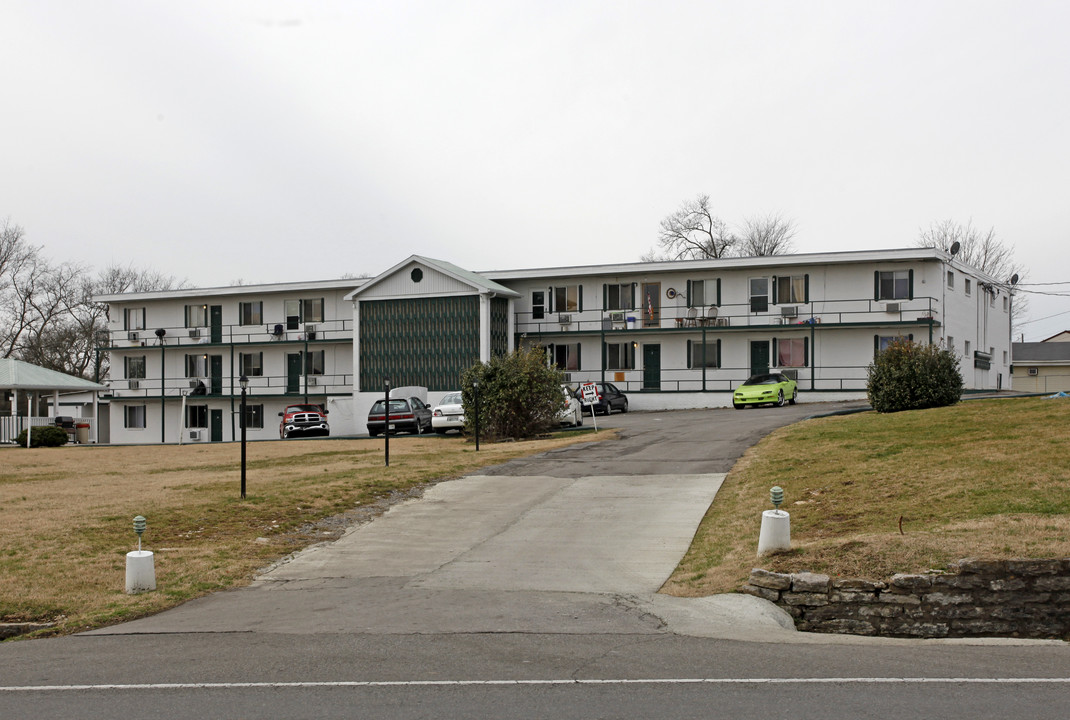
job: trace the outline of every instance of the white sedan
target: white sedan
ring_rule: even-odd
[[[432,415],[432,427],[438,434],[444,434],[452,429],[463,433],[465,422],[463,407],[462,393],[458,391],[449,393],[443,397],[440,403],[433,408]]]

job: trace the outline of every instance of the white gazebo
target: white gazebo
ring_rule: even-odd
[[[4,357],[0,362],[0,390],[13,392],[10,417],[0,419],[0,442],[11,442],[24,427],[46,425],[54,423],[54,418],[28,416],[24,418],[17,417],[19,392],[28,393],[32,399],[30,408],[36,405],[36,399],[43,393],[51,394],[53,413],[58,412],[60,393],[87,393],[92,396],[92,418],[76,418],[90,421],[90,442],[97,442],[98,393],[107,389],[104,385],[36,366],[19,360]]]

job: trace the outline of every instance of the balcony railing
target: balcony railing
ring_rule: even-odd
[[[195,327],[184,327],[158,326],[146,329],[126,330],[110,330],[108,341],[111,347],[119,349],[143,346],[186,346],[208,344],[264,344],[282,342],[308,342],[353,340],[353,320],[349,319],[304,323],[292,328],[286,322],[251,325],[230,325]]]
[[[938,300],[930,297],[916,297],[912,299],[886,300],[864,299],[821,301],[759,305],[741,303],[691,308],[672,306],[658,309],[594,310],[543,313],[537,318],[530,312],[516,313],[516,332],[522,334],[540,334],[570,332],[595,333],[636,330],[719,329],[792,325],[851,324],[924,323],[938,320]]]
[[[125,400],[141,398],[180,397],[186,394],[190,399],[220,397],[235,397],[241,394],[239,376],[226,375],[218,378],[206,377],[179,377],[132,379],[112,379],[110,383],[112,397]],[[248,394],[258,396],[290,396],[347,394],[352,392],[353,374],[310,374],[306,376],[268,375],[252,376],[248,378]]]

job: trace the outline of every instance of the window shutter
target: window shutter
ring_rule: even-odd
[[[910,269],[908,272],[908,299],[913,300],[914,296],[914,270]]]
[[[693,350],[693,341],[689,339],[687,342],[686,352],[687,354],[687,368],[692,368],[693,366],[692,358]]]
[[[626,351],[626,361],[627,369],[635,369],[635,346],[631,343],[625,343]]]
[[[721,368],[721,340],[719,337],[716,341],[716,367]]]
[[[555,300],[554,287],[548,288],[547,301],[547,312],[552,314],[555,310],[554,306],[555,304]]]
[[[577,288],[578,298],[578,311],[581,312],[583,311],[583,286],[579,284]]]
[[[810,289],[809,274],[804,274],[804,302],[809,304],[810,300]]]
[[[629,309],[634,310],[635,308],[636,282],[631,283],[631,295],[629,301]]]
[[[771,363],[772,367],[779,367],[778,342],[777,338],[772,338],[772,354]]]
[[[873,341],[874,349],[874,357],[878,356],[880,349],[880,339],[879,335],[874,335]]]
[[[582,370],[581,353],[582,345],[578,343],[576,345],[576,356],[577,354],[576,362],[576,366],[577,370]]]
[[[688,308],[693,307],[692,296],[692,281],[687,279],[686,284],[686,304]]]
[[[602,307],[603,311],[608,310],[608,288],[607,284],[603,283],[602,288],[602,294],[603,300]]]
[[[716,284],[716,303],[719,307],[721,304],[721,279],[717,277]]]
[[[874,271],[874,300],[876,301],[880,300],[880,271]]]
[[[913,334],[912,333],[908,335],[908,340],[911,342],[913,342],[914,338]]]
[[[809,358],[809,338],[804,337],[804,358],[803,367],[809,367],[810,363]]]
[[[602,360],[601,369],[605,370],[607,367],[608,343],[604,342],[602,344]]]
[[[776,305],[779,299],[778,292],[778,279],[775,275],[771,277],[772,300],[772,304]]]

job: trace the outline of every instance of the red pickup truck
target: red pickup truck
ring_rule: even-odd
[[[329,425],[326,418],[327,412],[322,406],[314,404],[294,404],[286,407],[279,415],[283,418],[280,424],[280,439],[301,436],[329,436],[330,432]]]

